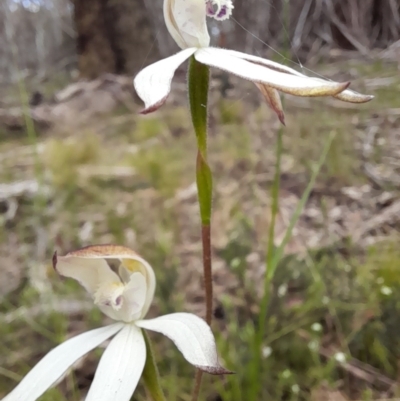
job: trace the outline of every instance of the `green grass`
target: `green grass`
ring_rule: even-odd
[[[159,282],[151,314],[202,310],[201,259],[198,207],[195,194],[187,190],[194,181],[196,144],[186,105],[174,108],[168,101],[160,112],[144,119],[133,117],[120,124],[110,124],[115,116],[103,119],[107,129],[100,132],[88,129],[71,133],[68,138],[51,133],[36,136],[35,144],[28,145],[26,138],[10,139],[6,134],[0,143],[0,156],[12,150],[12,156],[0,158],[0,180],[8,183],[28,179],[41,179],[40,203],[26,196],[17,199],[18,208],[14,219],[0,219],[1,280],[7,282],[0,296],[0,398],[12,389],[20,378],[48,351],[66,338],[102,324],[106,320],[99,311],[88,306],[88,297],[80,286],[69,280],[62,280],[54,274],[50,262],[54,248],[62,252],[92,243],[120,243],[135,249],[153,265]],[[337,390],[350,399],[366,400],[400,396],[395,387],[389,389],[379,381],[379,375],[398,384],[400,287],[398,239],[391,227],[386,227],[384,240],[374,245],[352,244],[351,237],[309,249],[303,244],[300,253],[286,254],[279,263],[272,281],[265,334],[262,338],[261,389],[258,400],[293,400],[326,399]],[[255,106],[245,102],[257,92],[240,99],[226,99],[211,109],[209,156],[214,176],[214,224],[213,228],[215,297],[218,313],[213,325],[222,364],[237,373],[223,378],[205,375],[201,400],[247,401],[254,381],[249,369],[263,288],[263,272],[270,219],[270,197],[274,173],[277,129],[276,119],[264,104]],[[333,132],[335,136],[311,200],[323,217],[314,230],[321,233],[328,230],[327,215],[336,202],[349,203],[339,196],[342,186],[359,186],[369,182],[362,171],[359,151],[360,139],[377,109],[384,117],[385,107],[396,108],[396,86],[376,90],[377,100],[367,105],[345,109],[328,106],[323,100],[311,100],[313,108],[299,108],[288,99],[286,103],[288,126],[283,136],[282,179],[280,197],[280,212],[293,211],[287,203],[293,197],[298,201],[308,182],[328,136]],[[152,333],[162,384],[169,401],[189,401],[195,373],[168,339]],[[87,390],[102,350],[96,350],[56,388],[47,393],[40,400],[79,400]],[[374,369],[375,385],[360,379],[335,359],[342,352],[350,363],[354,359]],[[386,67],[353,65],[369,78],[390,76]],[[141,386],[135,394],[136,401],[148,400]],[[126,168],[133,172],[126,175],[115,172],[115,167]],[[278,214],[276,232],[282,233],[282,218]],[[21,277],[15,286],[10,278],[18,273]],[[77,301],[83,308],[71,310]],[[16,316],[18,308],[27,311]],[[35,159],[35,145],[40,149]]]

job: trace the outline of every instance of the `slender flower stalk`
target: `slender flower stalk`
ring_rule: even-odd
[[[161,387],[159,374],[153,351],[150,340],[144,331],[143,334],[146,346],[146,361],[143,372],[143,378],[147,389],[153,401],[166,401],[163,391]],[[133,396],[131,400],[133,401]]]
[[[75,279],[87,290],[100,310],[116,322],[110,325],[86,332],[68,340],[49,352],[27,375],[12,392],[5,397],[2,401],[35,401],[63,375],[78,359],[113,336],[101,358],[92,384],[86,397],[86,401],[129,401],[143,372],[146,384],[150,385],[150,392],[155,401],[165,401],[158,386],[158,379],[151,353],[148,354],[149,346],[142,331],[144,329],[161,333],[170,338],[176,345],[187,361],[199,369],[212,374],[223,374],[230,373],[219,364],[214,337],[207,323],[195,315],[188,313],[174,313],[147,320],[145,316],[153,299],[156,283],[153,269],[145,260],[129,248],[113,245],[99,245],[80,249],[61,257],[53,256],[54,269],[62,276]],[[116,271],[106,262],[111,260],[120,262]]]
[[[211,244],[211,224],[212,202],[212,175],[207,156],[208,101],[209,81],[209,68],[205,65],[201,64],[192,56],[189,63],[188,78],[188,88],[191,117],[197,140],[197,145],[196,180],[202,228],[201,226],[201,232],[203,255],[203,271],[205,295],[206,313],[205,320],[210,326],[212,321],[213,299],[212,265]],[[202,370],[196,372],[194,391],[193,390],[192,401],[197,401],[201,386],[202,374]]]
[[[212,200],[212,175],[207,158],[207,116],[209,76],[209,68],[199,63],[192,57],[189,64],[188,83],[188,89],[191,115],[194,128],[196,135],[198,147],[196,169],[196,176],[202,228],[201,234],[203,250],[204,284],[205,288],[206,308],[206,322],[211,325],[212,313],[212,302],[213,293],[212,282],[211,249],[211,222]]]

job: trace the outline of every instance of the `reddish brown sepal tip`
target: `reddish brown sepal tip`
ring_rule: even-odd
[[[286,126],[285,120],[285,116],[283,112],[282,113],[278,112],[277,113],[278,117],[281,123],[285,126]]]
[[[157,110],[164,104],[167,99],[167,95],[166,97],[162,99],[158,102],[149,107],[144,109],[139,112],[139,114],[145,115],[156,111]]]
[[[351,85],[351,81],[350,81],[343,83],[344,87],[343,91],[344,90],[349,89],[347,88]]]

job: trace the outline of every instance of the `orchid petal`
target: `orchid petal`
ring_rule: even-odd
[[[208,47],[210,44],[210,36],[208,33],[206,16],[207,14],[206,6],[204,0],[174,0],[173,12],[174,14],[176,23],[181,34],[186,44],[185,48],[196,47]]]
[[[168,30],[170,34],[180,48],[183,49],[187,48],[186,44],[180,32],[173,14],[173,5],[175,0],[164,0],[163,9],[165,23]]]
[[[189,48],[178,53],[172,56],[157,62],[147,67],[138,73],[134,80],[134,84],[136,91],[139,96],[145,103],[145,109],[140,113],[145,114],[155,111],[164,104],[170,92],[171,86],[171,82],[177,68],[192,55],[196,52],[196,48]]]
[[[256,56],[232,50],[224,49],[220,49],[222,50],[231,56],[251,62],[256,64],[261,65],[278,72],[281,72],[301,77],[308,77],[294,69],[274,61]]]
[[[122,265],[125,270],[124,277],[128,283],[133,273],[138,272],[142,273],[146,279],[146,297],[141,316],[146,315],[154,296],[156,281],[154,272],[150,264],[135,252],[129,248],[117,245],[93,245],[69,253],[62,257],[54,256],[53,263],[56,270],[62,275],[67,277],[71,277],[81,282],[90,293],[95,294],[102,283],[120,282],[118,275],[111,270],[106,261],[108,259],[120,259]],[[113,312],[110,308],[105,307],[101,310],[114,319],[118,319],[118,315]],[[90,283],[86,286],[82,283],[87,281]]]
[[[196,60],[204,64],[221,69],[243,78],[254,82],[264,84],[286,93],[298,96],[306,96],[310,97],[335,95],[341,92],[347,88],[350,83],[338,83],[327,81],[322,81],[315,79],[306,77],[296,76],[268,69],[264,67],[233,56],[223,49],[213,48],[199,49],[195,54]]]
[[[175,39],[177,31],[180,37],[177,43],[182,49],[193,48],[208,47],[210,43],[210,38],[207,27],[206,18],[207,8],[204,0],[166,0],[169,5],[167,8],[167,13],[165,12],[166,4],[164,1],[164,14],[168,30],[172,25],[174,29],[170,32],[171,36]],[[184,42],[184,46],[180,46],[180,38],[182,38]]]
[[[131,324],[125,326],[111,342],[104,352],[97,368],[94,379],[87,396],[86,401],[107,401],[112,400],[125,401],[129,401],[135,389],[143,371],[146,359],[146,348],[142,332],[135,325]]]
[[[285,120],[283,108],[279,93],[276,89],[269,87],[269,86],[256,83],[256,85],[259,89],[262,94],[269,105],[277,115],[282,124],[285,125]]]
[[[3,399],[3,401],[33,401],[38,398],[49,388],[79,359],[87,353],[121,330],[123,325],[118,323],[86,332],[70,339],[61,344],[47,354],[24,378],[14,390]]]
[[[163,334],[172,340],[188,362],[200,369],[212,374],[223,374],[232,373],[225,369],[219,364],[217,354],[215,341],[210,328],[204,320],[192,314],[186,313],[173,313],[153,319],[136,321],[136,325],[142,328],[158,332]]]
[[[364,95],[352,90],[347,89],[339,94],[333,96],[339,100],[352,103],[364,103],[368,102],[374,98],[374,96],[372,95]]]
[[[74,279],[78,281],[93,297],[100,285],[105,282],[116,283],[120,283],[120,280],[117,274],[112,271],[110,267],[104,259],[91,259],[79,256],[76,252],[72,252],[64,256],[58,256],[55,254],[53,258],[53,264],[56,271],[62,276]]]
[[[276,71],[291,74],[300,77],[307,77],[307,76],[291,68],[273,61],[259,57],[235,51],[229,50],[223,50],[229,53],[229,55],[240,58],[253,63],[264,66]],[[371,95],[364,95],[356,92],[352,90],[346,89],[346,90],[334,96],[336,98],[343,101],[354,103],[364,103],[371,100],[375,97]],[[322,82],[328,82],[322,79],[313,77],[313,79],[318,80]]]

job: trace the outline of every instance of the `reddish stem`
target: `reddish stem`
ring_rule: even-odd
[[[212,318],[213,298],[212,272],[211,247],[211,225],[202,225],[202,235],[203,257],[204,283],[205,290],[206,310],[206,315],[205,319],[208,324],[211,325]]]
[[[206,314],[205,321],[210,325],[212,320],[213,300],[212,270],[211,247],[211,225],[202,225],[202,240],[203,254],[204,286],[205,290],[206,310]],[[195,384],[192,395],[192,401],[197,401],[199,396],[200,391],[203,372],[201,370],[197,370],[195,378]]]

